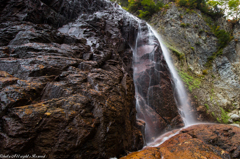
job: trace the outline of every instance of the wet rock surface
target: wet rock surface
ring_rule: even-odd
[[[143,147],[143,138],[141,132],[141,127],[136,121],[136,111],[134,101],[134,87],[131,70],[131,61],[132,53],[127,40],[129,33],[127,29],[131,30],[130,21],[114,8],[113,4],[101,0],[61,1],[54,0],[50,1],[31,0],[21,1],[1,1],[0,36],[0,110],[0,150],[1,154],[32,154],[45,155],[49,158],[106,158],[118,156],[129,151],[134,151]]]
[[[133,159],[144,158],[159,159],[163,158],[168,159],[178,159],[182,158],[187,159],[196,159],[200,158],[217,159],[236,159],[240,157],[240,147],[239,149],[240,141],[240,128],[234,126],[226,125],[220,125],[206,124],[204,125],[197,125],[186,128],[179,130],[178,134],[172,137],[159,146],[155,147],[147,147],[140,151],[131,153],[127,156],[121,158],[124,159],[130,158]]]
[[[170,71],[166,62],[164,58],[162,50],[160,44],[158,40],[154,35],[152,31],[148,26],[140,24],[133,57],[134,61],[133,65],[136,96],[137,117],[142,120],[144,120],[146,124],[145,133],[145,137],[146,143],[153,141],[156,137],[165,132],[173,129],[181,127],[184,125],[182,120],[178,112],[177,106],[175,102],[174,93],[174,83],[171,77]]]
[[[136,120],[135,95],[133,79],[132,60],[132,49],[135,45],[138,28],[138,20],[122,10],[115,4],[101,0],[60,1],[54,0],[48,1],[42,0],[26,0],[22,1],[6,0],[1,2],[0,9],[0,102],[0,141],[0,153],[5,154],[45,154],[49,158],[107,158],[124,155],[128,151],[135,151],[141,149],[143,145],[143,136],[144,122]],[[182,125],[174,100],[170,74],[163,57],[159,62],[158,73],[162,76],[161,87],[153,85],[151,89],[156,93],[164,95],[165,101],[158,99],[158,103],[151,103],[148,112],[157,119],[154,123],[162,130],[167,127],[173,128]],[[162,112],[158,105],[159,101],[172,107],[165,107],[175,113]],[[151,73],[151,66],[147,72],[139,72],[139,78],[143,73]],[[156,58],[162,57],[160,48]],[[140,77],[137,82],[147,82],[143,81]],[[163,98],[157,96],[153,98]]]

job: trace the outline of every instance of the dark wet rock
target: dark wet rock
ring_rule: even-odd
[[[131,48],[134,48],[138,31],[139,22],[116,5],[104,0],[84,0],[70,1],[64,0],[60,1],[54,0],[49,1],[43,0],[26,0],[22,1],[6,0],[0,3],[0,15],[0,99],[1,109],[0,118],[0,152],[4,154],[45,154],[50,158],[102,158],[119,157],[129,151],[135,151],[141,149],[143,145],[143,136],[141,132],[147,125],[143,122],[136,121],[135,95],[132,65],[133,61]],[[154,48],[157,52],[154,57],[156,65],[146,65],[148,69],[138,72],[138,85],[148,81],[154,93],[159,93],[164,96],[153,96],[159,99],[155,103],[151,103],[146,111],[151,118],[155,118],[153,124],[159,132],[179,126],[183,123],[178,115],[173,95],[172,82],[168,68],[162,55],[161,48]],[[148,34],[146,22],[141,22],[142,35],[139,48],[155,44],[147,42]],[[147,51],[147,54],[141,55],[140,59],[144,61],[152,54]],[[143,88],[142,98],[146,99],[147,88]],[[160,75],[161,81],[153,80]],[[165,108],[172,113],[160,111]]]
[[[36,0],[14,1],[1,1],[0,36],[0,110],[0,137],[1,141],[0,152],[4,154],[45,154],[50,158],[106,158],[119,156],[127,152],[140,149],[143,145],[143,139],[140,126],[136,122],[136,111],[134,101],[134,86],[130,67],[131,59],[124,60],[125,55],[131,57],[132,53],[127,41],[123,38],[123,34],[131,34],[122,27],[123,19],[121,10],[117,11],[111,3],[100,0],[89,1],[85,0],[77,1],[44,1]],[[134,28],[129,25],[124,27]]]

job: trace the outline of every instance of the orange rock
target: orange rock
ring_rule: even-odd
[[[240,129],[229,125],[217,124],[219,125],[207,124],[197,125],[186,128],[182,130],[176,135],[172,137],[159,146],[157,147],[147,147],[142,150],[138,152],[134,152],[121,159],[143,159],[147,158],[152,159],[230,159],[231,157],[238,158],[240,157],[239,147],[240,143]],[[171,133],[168,134],[171,135]]]

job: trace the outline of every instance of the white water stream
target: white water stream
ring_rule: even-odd
[[[188,99],[188,97],[184,86],[182,81],[177,72],[172,62],[171,57],[169,51],[165,45],[164,44],[162,39],[158,33],[149,25],[148,25],[150,29],[151,29],[155,36],[158,40],[161,46],[161,48],[163,52],[164,57],[170,70],[172,77],[172,78],[174,81],[175,86],[175,90],[177,94],[176,98],[177,105],[181,116],[184,122],[185,126],[190,126],[188,125],[196,124],[196,121],[193,115],[189,109],[191,108],[191,105]]]
[[[133,50],[133,63],[134,77],[136,97],[137,118],[145,121],[145,139],[146,145],[155,145],[158,138],[162,133],[163,129],[156,124],[162,124],[154,117],[151,105],[152,101],[149,100],[154,100],[155,95],[153,89],[156,85],[158,87],[159,84],[153,84],[156,80],[160,81],[161,78],[158,72],[157,63],[159,63],[159,58],[162,58],[158,51],[159,47],[162,50],[163,56],[168,66],[172,79],[174,83],[172,86],[174,90],[175,97],[175,101],[178,108],[179,113],[184,123],[185,127],[196,124],[196,120],[191,112],[191,105],[188,98],[185,88],[172,62],[170,54],[159,34],[149,25],[145,26],[139,22],[138,34],[136,39],[135,46]],[[141,78],[149,78],[145,83],[139,84],[139,73],[146,72],[146,75]],[[168,138],[179,132],[175,132],[175,133],[165,137],[164,141]],[[147,87],[147,92],[145,91]]]

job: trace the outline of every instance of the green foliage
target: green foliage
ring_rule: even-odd
[[[221,112],[221,119],[223,123],[227,124],[230,117],[228,116],[226,111],[222,108],[220,106]]]
[[[206,31],[202,29],[200,30],[199,31],[200,34]]]
[[[169,5],[167,4],[166,3],[163,7],[163,8],[168,9],[169,9]]]
[[[207,58],[207,61],[205,65],[207,67],[211,67],[212,65],[213,60],[217,57],[217,56],[222,55],[222,49],[218,50],[217,52],[213,53],[213,55]]]
[[[186,24],[185,23],[181,23],[180,26],[181,27],[186,27]]]
[[[129,3],[127,8],[128,8],[127,10],[132,13],[135,14],[137,14],[139,18],[146,19],[150,18],[153,14],[159,11],[164,5],[162,2],[158,2],[156,3],[152,0],[129,0]]]
[[[194,25],[195,29],[196,28],[200,27],[198,25]]]
[[[205,16],[204,19],[207,24],[208,24],[211,29],[211,30],[217,38],[218,40],[218,51],[214,53],[213,54],[212,56],[208,57],[207,63],[204,65],[211,68],[212,62],[217,56],[222,55],[222,51],[225,46],[227,46],[227,45],[233,38],[230,33],[226,32],[225,30],[221,30],[220,27],[221,26],[218,26],[214,23],[210,17]]]
[[[194,52],[194,47],[192,47],[191,48]]]
[[[181,22],[180,27],[189,27],[191,25],[188,23],[184,24],[186,23],[182,23]]]
[[[212,8],[222,8],[222,10],[224,10],[227,16],[227,17],[231,18],[230,17],[238,21],[240,18],[240,0],[209,0],[208,3],[208,5]]]
[[[166,46],[177,56],[180,61],[184,60],[185,59],[185,55],[186,54],[182,53],[173,47],[169,45]]]
[[[208,111],[209,109],[209,108],[208,104],[204,104],[207,109]]]
[[[117,3],[123,7],[127,7],[128,5],[128,0],[111,0],[112,2],[116,2]]]
[[[224,30],[219,30],[217,26],[216,29],[215,28],[214,33],[218,39],[218,44],[220,49],[225,47],[232,39],[234,37],[230,37],[232,36],[227,32]]]
[[[198,88],[199,88],[199,87],[201,84],[201,80],[197,78],[195,78],[192,76],[191,76],[187,73],[180,71],[178,71],[179,74],[181,78],[188,88],[191,93],[193,89]]]
[[[197,99],[197,96],[194,96],[195,99]]]
[[[208,74],[208,70],[206,69],[202,71],[203,75],[207,75]]]
[[[215,115],[215,113],[213,112],[211,112],[214,117]]]
[[[201,44],[198,40],[195,44],[196,45],[200,45]]]
[[[178,5],[182,7],[186,7],[187,8],[187,12],[189,12],[191,8],[192,9],[198,9],[202,11],[204,13],[213,17],[222,16],[223,14],[223,10],[222,10],[217,6],[213,7],[207,4],[206,1],[207,0],[175,0]]]

